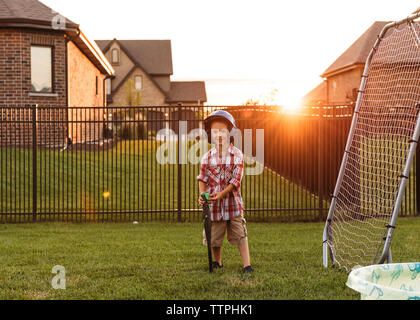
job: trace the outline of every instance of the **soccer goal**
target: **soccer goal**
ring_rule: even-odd
[[[332,199],[323,235],[323,265],[328,267],[328,254],[333,263],[349,271],[355,266],[361,266],[392,262],[390,246],[403,196],[419,137],[420,129],[420,25],[416,20],[420,15],[417,13],[397,22],[388,23],[379,35],[367,59],[344,154]]]

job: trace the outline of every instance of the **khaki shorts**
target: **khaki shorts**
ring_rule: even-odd
[[[227,239],[231,245],[238,245],[243,244],[247,242],[247,236],[246,221],[242,213],[231,220],[227,221],[212,221],[211,247],[222,247],[224,238],[226,232],[227,230]],[[205,236],[205,232],[203,229],[203,244],[207,247],[207,242]]]

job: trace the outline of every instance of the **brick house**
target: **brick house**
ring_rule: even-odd
[[[388,22],[384,21],[376,21],[341,55],[325,70],[321,76],[324,81],[303,97],[302,101],[304,105],[341,104],[355,104],[366,60],[370,51],[374,44],[379,33]]]
[[[49,119],[83,119],[81,114],[68,114],[67,107],[96,107],[106,106],[105,80],[114,75],[114,70],[94,41],[88,39],[77,24],[54,11],[37,0],[0,0],[0,107],[20,107],[38,105],[36,116],[38,120]],[[39,124],[38,133],[41,137],[48,136],[56,141],[50,143],[60,144],[69,137],[75,142],[80,142],[86,140],[86,132],[78,128],[74,125]],[[31,119],[30,110],[10,109],[2,108],[0,112],[0,120],[8,120]],[[4,141],[7,130],[7,141],[15,140],[14,134],[26,130],[18,125],[14,126],[9,123],[8,127],[3,123],[0,129],[2,133],[0,136]],[[92,116],[100,118],[103,114],[103,110],[97,109]],[[102,130],[98,127],[96,132],[97,136],[90,139],[98,139]]]
[[[152,106],[187,105],[203,105],[207,100],[205,85],[204,81],[171,81],[170,78],[173,73],[171,40],[96,40],[96,42],[112,65],[115,70],[115,76],[108,80],[107,91],[109,106],[129,106],[133,105]]]

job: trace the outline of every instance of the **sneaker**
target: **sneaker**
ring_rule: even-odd
[[[250,273],[254,272],[254,270],[252,266],[250,265],[248,266],[243,268],[243,273]]]
[[[213,262],[212,265],[213,269],[222,268],[223,268],[223,264],[221,265],[217,262]]]

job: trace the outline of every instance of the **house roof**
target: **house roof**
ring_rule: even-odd
[[[385,25],[390,22],[384,21],[377,21],[372,24],[370,28],[365,31],[356,41],[325,70],[321,76],[323,77],[327,77],[340,72],[346,70],[359,64],[364,65],[371,49],[376,41],[377,37]]]
[[[317,105],[322,104],[327,102],[327,85],[326,81],[323,81],[317,86],[308,93],[302,98],[302,103],[305,105]]]
[[[55,18],[60,14],[37,0],[0,0],[0,27],[13,27],[30,28],[54,30],[58,28],[53,23]],[[103,74],[114,75],[114,70],[94,41],[90,41],[80,29],[79,25],[61,15],[60,16],[66,20],[63,26],[61,20],[57,20],[59,30],[65,32],[76,45]]]
[[[25,24],[29,26],[33,25],[53,29],[52,20],[59,14],[39,1],[35,0],[0,0],[0,25],[9,24]],[[77,29],[79,25],[66,18],[65,19],[66,22],[65,27],[71,29]]]
[[[173,73],[171,42],[170,40],[119,40],[116,39],[112,40],[96,40],[96,42],[103,52],[106,52],[114,41],[117,41],[122,48],[134,63],[140,66],[150,75],[172,75]]]
[[[199,101],[202,102],[206,102],[207,100],[205,85],[205,81],[172,81],[171,84],[170,90],[167,95],[167,102],[171,103],[180,102],[195,102]]]
[[[102,73],[112,77],[115,73],[115,71],[101,50],[94,41],[92,41],[86,37],[86,36],[79,28],[78,31],[71,33],[69,31],[70,38],[88,58]]]

